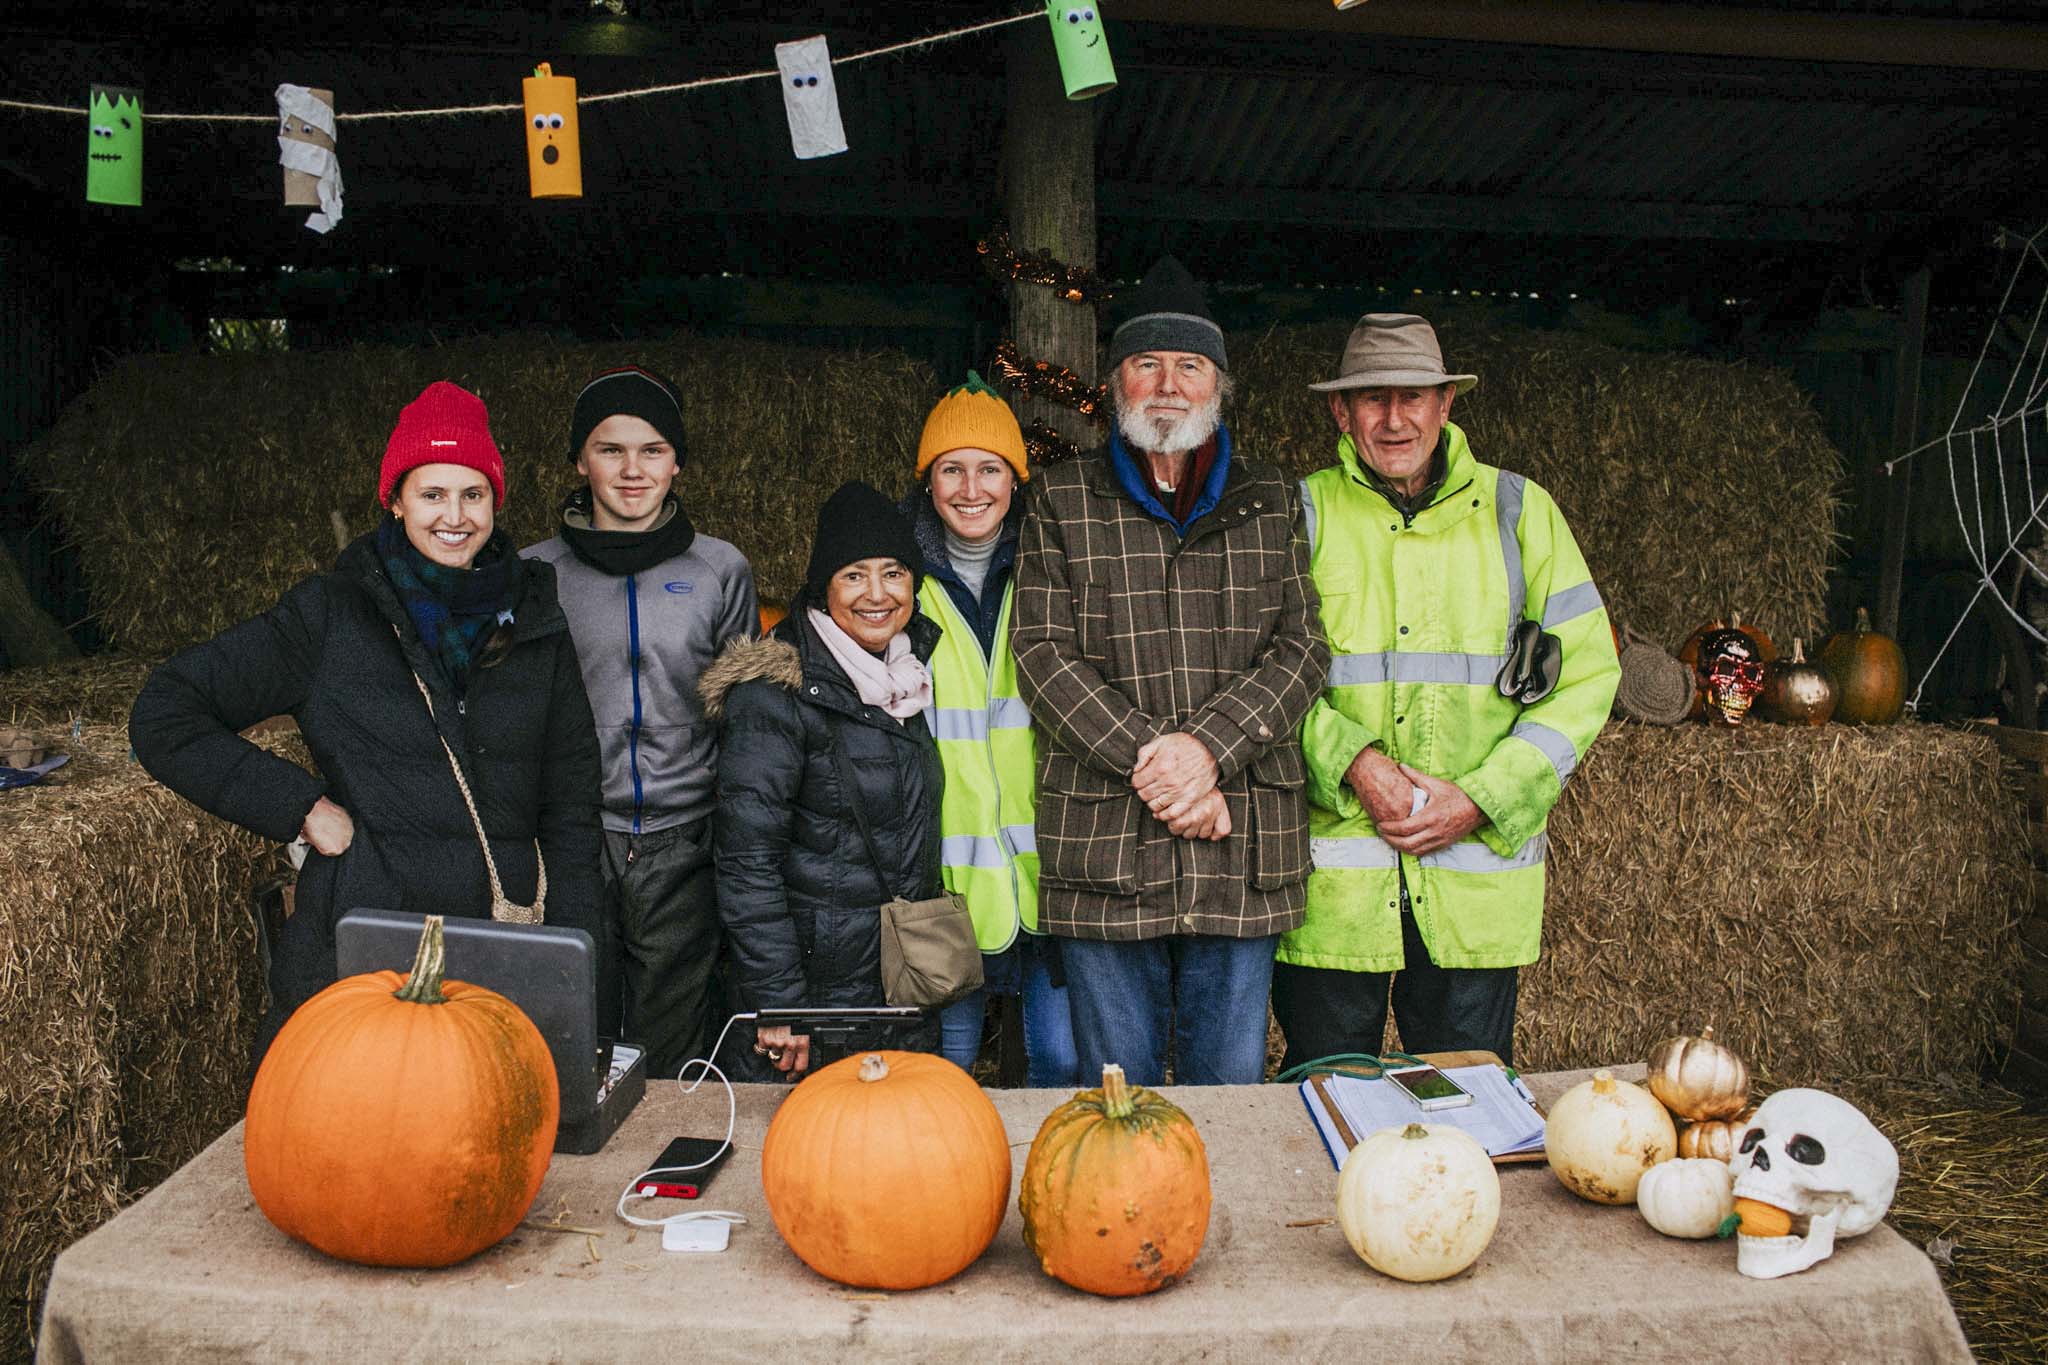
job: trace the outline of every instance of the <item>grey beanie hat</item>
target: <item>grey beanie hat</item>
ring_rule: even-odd
[[[1207,356],[1219,369],[1228,371],[1223,332],[1211,316],[1201,287],[1176,257],[1163,256],[1124,301],[1124,320],[1115,328],[1108,345],[1107,364],[1113,368],[1130,355],[1148,351],[1188,352]]]

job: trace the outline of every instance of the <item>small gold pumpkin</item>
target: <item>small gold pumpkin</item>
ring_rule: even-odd
[[[1732,1118],[1705,1120],[1687,1125],[1680,1132],[1678,1138],[1678,1155],[1682,1158],[1709,1158],[1725,1162],[1734,1156],[1741,1138],[1755,1112],[1755,1106],[1749,1106]]]
[[[1692,1122],[1733,1116],[1747,1104],[1749,1080],[1747,1065],[1733,1052],[1713,1039],[1714,1028],[1707,1026],[1698,1037],[1682,1035],[1664,1039],[1653,1048],[1648,1059],[1648,1086],[1652,1093],[1677,1116]]]

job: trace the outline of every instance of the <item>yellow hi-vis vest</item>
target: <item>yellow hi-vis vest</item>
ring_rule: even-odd
[[[940,823],[943,884],[966,900],[981,951],[992,954],[1010,947],[1020,927],[1036,933],[1039,860],[1035,840],[1035,747],[1029,711],[1019,693],[1009,635],[1015,583],[1006,588],[998,621],[994,660],[985,660],[973,626],[962,616],[943,584],[926,574],[919,595],[923,612],[942,626],[943,635],[930,660],[934,702],[925,715],[936,742],[945,780]]]
[[[1620,671],[1608,617],[1583,557],[1554,501],[1538,484],[1475,460],[1460,428],[1447,422],[1447,474],[1433,503],[1407,520],[1370,484],[1350,436],[1340,438],[1337,464],[1313,474],[1302,484],[1314,577],[1332,658],[1328,686],[1302,725],[1313,859],[1304,925],[1282,937],[1277,960],[1303,966],[1383,973],[1404,966],[1398,897],[1404,880],[1430,960],[1445,968],[1509,968],[1536,961],[1540,946],[1548,813],[1608,717]],[[1399,853],[1376,835],[1373,822],[1343,778],[1356,755],[1368,745],[1416,769],[1459,785],[1487,818],[1468,838],[1421,858]],[[1495,686],[1512,628],[1522,620],[1538,621],[1561,642],[1563,661],[1557,688],[1531,706],[1503,698]]]

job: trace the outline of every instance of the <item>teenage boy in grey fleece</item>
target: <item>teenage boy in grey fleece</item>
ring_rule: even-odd
[[[622,1037],[646,1046],[650,1074],[675,1076],[685,1061],[709,1053],[720,933],[711,844],[716,735],[703,719],[697,676],[731,640],[758,632],[757,602],[750,564],[732,544],[694,531],[672,486],[684,458],[681,410],[673,384],[647,369],[630,366],[601,373],[582,389],[573,408],[568,452],[587,483],[564,502],[558,536],[522,552],[553,564],[597,727],[603,762],[604,879],[613,903],[614,943],[599,950],[618,954],[626,992]],[[610,1032],[619,1020],[601,1017],[601,1031]]]

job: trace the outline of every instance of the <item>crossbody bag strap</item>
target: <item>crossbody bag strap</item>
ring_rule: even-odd
[[[862,807],[850,760],[844,749],[841,736],[836,725],[831,730],[831,744],[835,766],[846,791],[846,799],[885,897],[898,894],[890,890],[890,881]]]
[[[409,668],[409,672],[424,702],[475,830],[486,866],[494,919],[522,923],[538,923],[543,921],[547,889],[547,875],[544,857],[536,840],[537,881],[535,902],[530,906],[523,906],[510,901],[504,892],[495,861],[472,794],[460,764],[444,736],[440,733],[430,694],[419,674]]]

